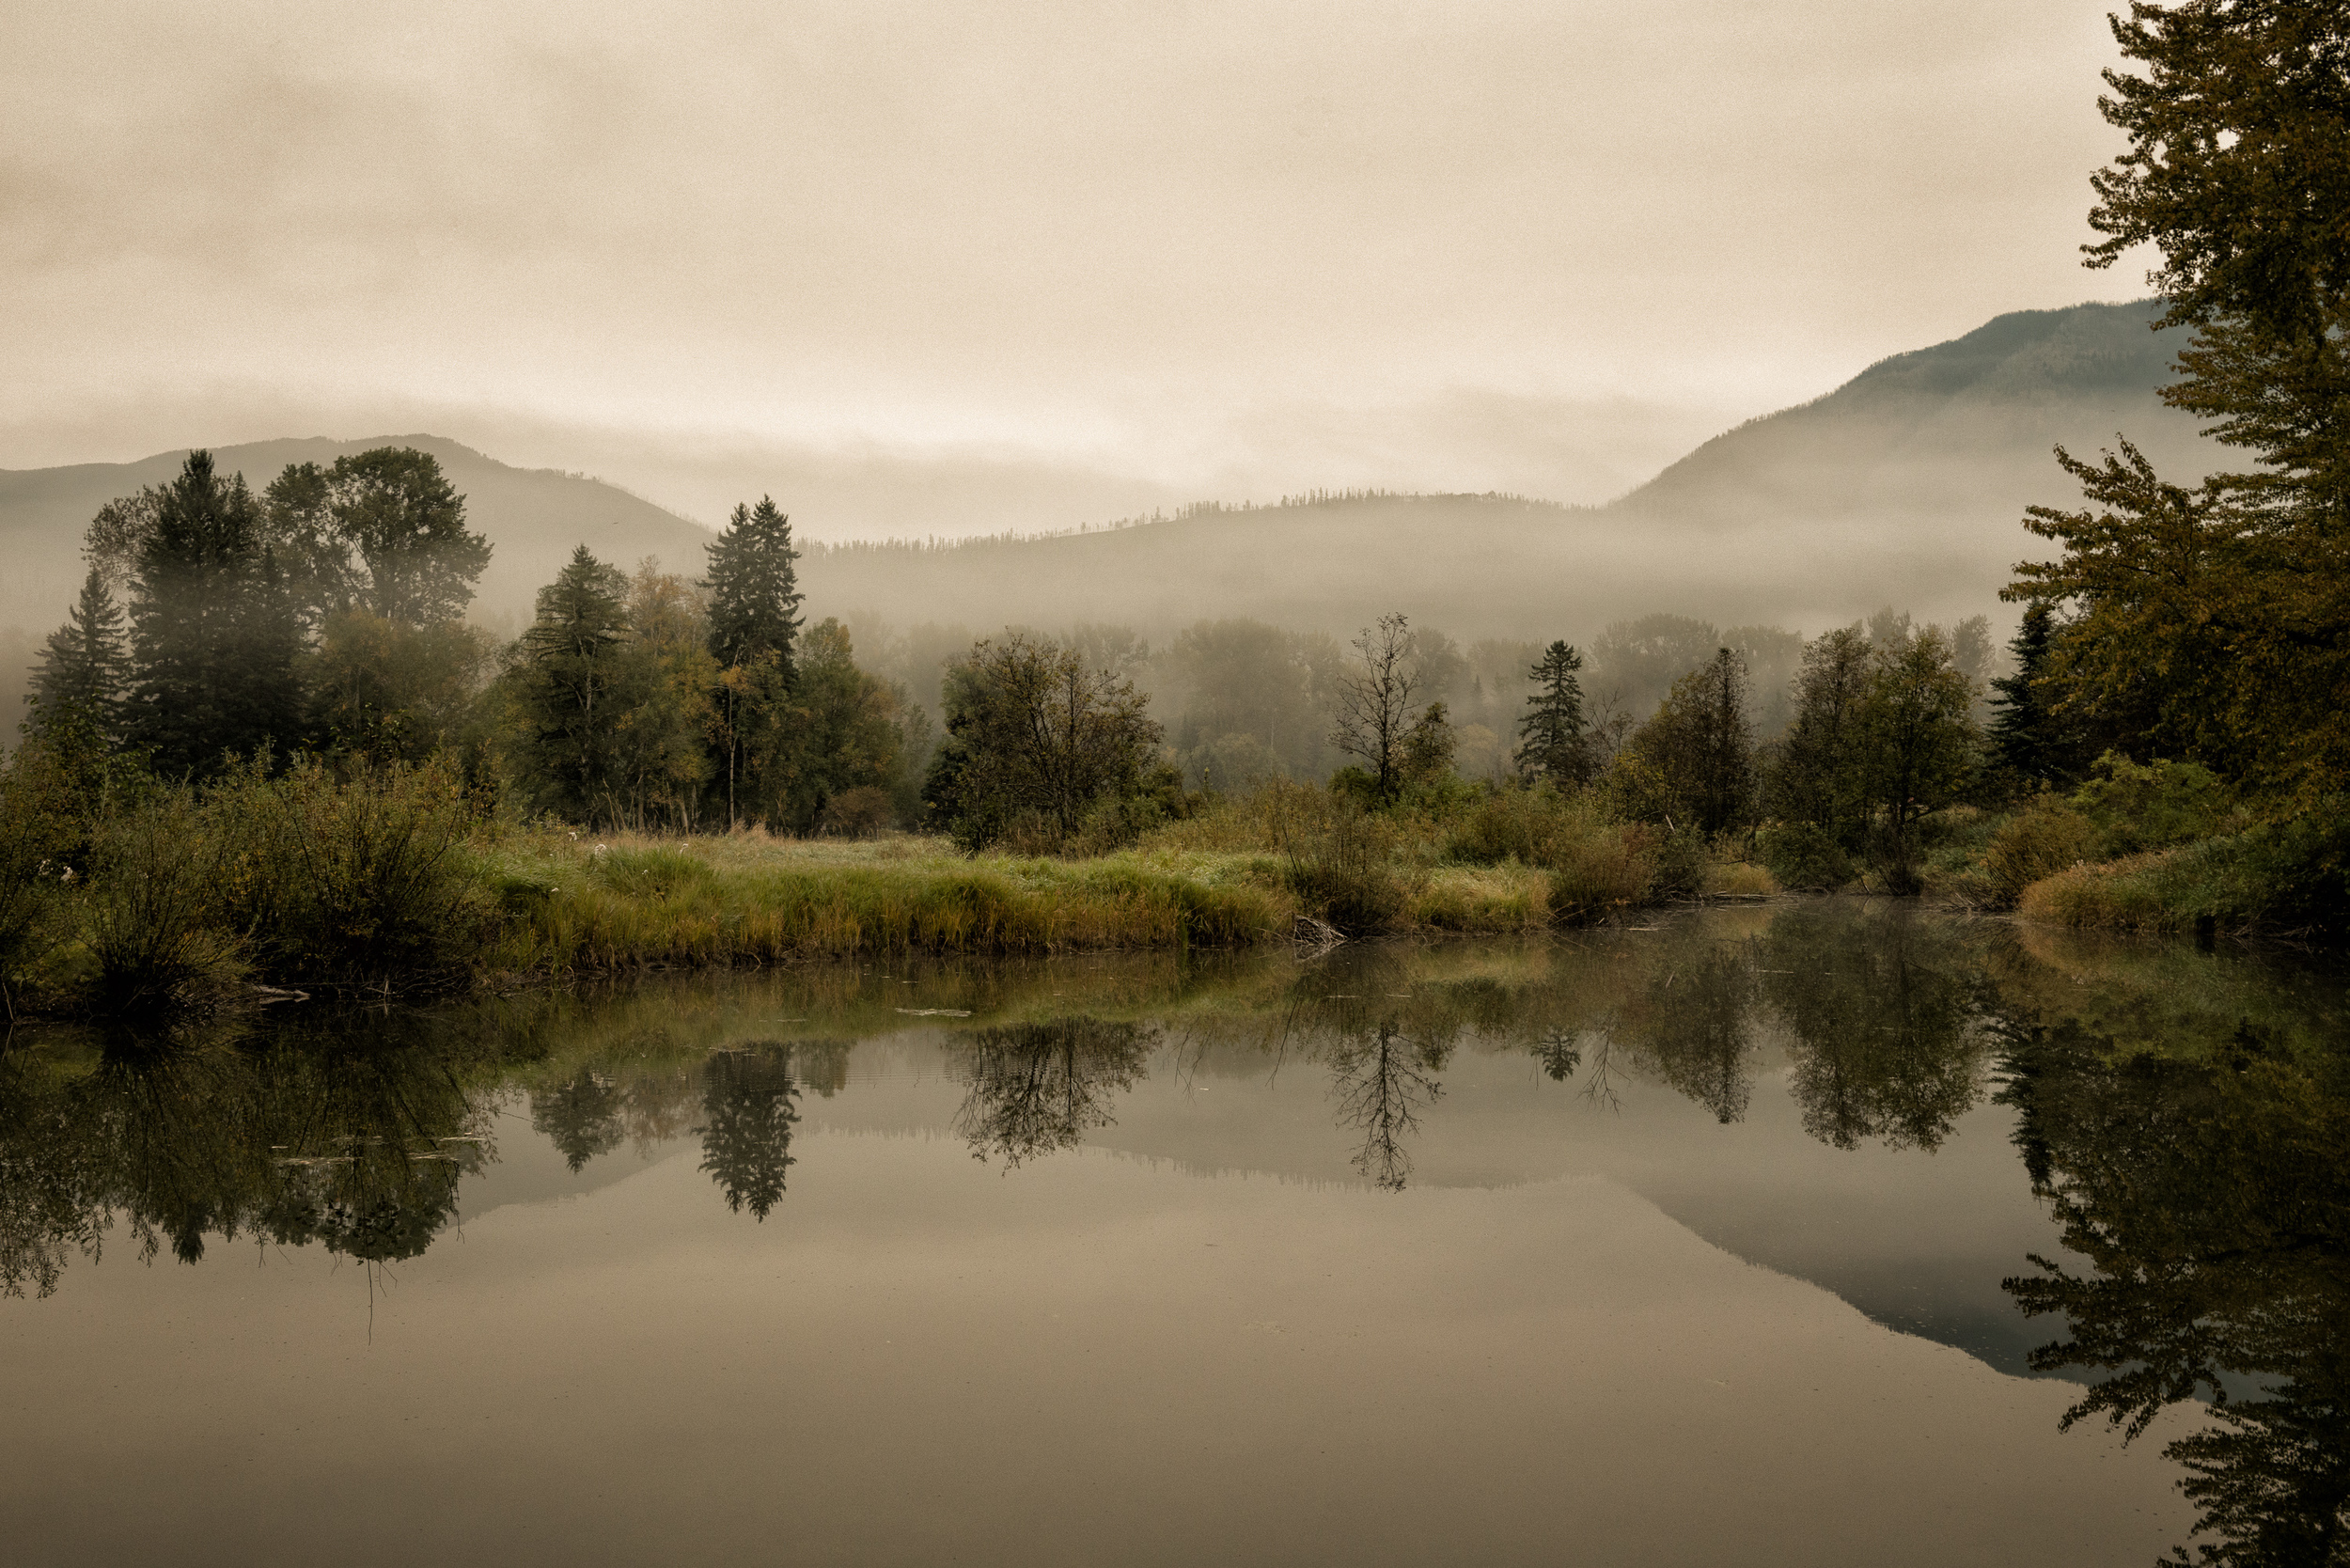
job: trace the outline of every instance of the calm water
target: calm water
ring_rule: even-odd
[[[2181,947],[2100,947],[1853,901],[1677,917],[1572,940],[1340,949],[1333,954],[802,970],[409,1011],[276,1011],[262,1026],[161,1041],[19,1031],[0,1065],[0,1536],[8,1563],[2131,1563],[2201,1543],[2260,1564],[2340,1562],[2350,1477],[2350,1071],[2337,968]]]

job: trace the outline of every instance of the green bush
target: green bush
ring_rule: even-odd
[[[1615,827],[1563,844],[1550,867],[1549,915],[1556,923],[1567,925],[1589,924],[1647,899],[1657,876],[1657,858],[1652,836],[1636,828]]]
[[[73,817],[66,776],[44,746],[29,740],[0,767],[0,1000],[13,1018],[15,988],[54,946],[61,933],[63,902],[77,878],[69,853],[79,845],[83,834]]]
[[[2207,838],[2218,832],[2231,805],[2229,789],[2217,776],[2197,762],[2158,760],[2143,766],[2109,751],[2094,763],[2091,778],[2073,792],[2072,804],[2100,833],[2097,858],[2107,859]]]
[[[1712,863],[1704,835],[1693,827],[1684,827],[1655,837],[1650,890],[1658,897],[1693,895],[1702,888]]]
[[[1276,843],[1284,859],[1283,882],[1305,909],[1351,935],[1390,925],[1404,903],[1404,888],[1392,865],[1399,835],[1392,822],[1365,808],[1354,795],[1307,790],[1283,790],[1272,819]]]
[[[1758,835],[1757,856],[1781,886],[1794,889],[1829,891],[1848,884],[1856,873],[1851,858],[1826,829],[1811,823],[1790,823],[1764,828]]]
[[[102,1014],[132,1015],[220,1006],[240,988],[247,969],[242,943],[227,925],[221,905],[227,857],[215,824],[208,822],[185,786],[160,790],[100,825],[91,847],[89,886],[80,903],[82,939],[94,964],[90,1001]]]
[[[259,759],[210,793],[202,812],[222,851],[221,905],[227,926],[245,936],[251,957],[266,978],[291,983],[427,983],[462,969],[484,933],[485,891],[471,874],[464,849],[475,822],[463,777],[453,762],[368,766],[343,780],[317,759],[305,757],[273,779]],[[700,866],[689,856],[676,855],[678,869]]]

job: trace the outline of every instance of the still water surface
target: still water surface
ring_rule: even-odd
[[[172,1042],[21,1031],[0,1061],[0,1505],[10,1563],[2133,1563],[2201,1544],[2253,1563],[2341,1562],[2350,1462],[2343,984],[2327,966],[2178,947],[2100,947],[1849,900],[1673,917],[1569,940],[1344,948],[1324,956],[1136,957],[793,970],[406,1011],[307,1011]]]

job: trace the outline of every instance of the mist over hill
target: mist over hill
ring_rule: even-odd
[[[512,467],[444,437],[415,433],[354,440],[287,439],[215,448],[219,469],[242,475],[258,492],[291,463],[331,463],[336,457],[390,445],[431,452],[466,502],[469,524],[489,537],[494,552],[478,588],[475,614],[492,625],[517,624],[531,615],[535,593],[583,541],[606,560],[631,565],[647,555],[658,556],[673,568],[697,569],[710,531],[603,481],[578,475]],[[60,620],[85,575],[79,547],[90,518],[107,500],[167,482],[183,464],[184,447],[125,463],[83,464],[34,470],[0,471],[0,554],[9,565],[0,583],[0,623],[43,632]]]
[[[802,572],[812,601],[902,624],[1116,621],[1159,635],[1204,617],[1247,617],[1344,635],[1389,608],[1463,636],[1584,637],[1609,621],[1653,611],[1818,630],[1894,604],[1945,620],[1992,611],[2012,565],[2038,544],[2019,525],[2028,504],[2070,502],[2077,494],[2050,456],[2056,444],[2092,453],[2126,431],[2166,473],[2198,478],[2214,461],[2192,421],[2158,401],[2175,343],[2149,330],[2159,306],[2144,302],[2005,314],[1960,339],[1887,359],[1817,401],[1753,421],[1711,441],[1622,499],[1596,509],[1492,495],[1334,495],[1259,508],[1200,507],[1126,527],[1050,538],[971,541],[940,546],[848,545],[812,550]]]
[[[1947,621],[1991,610],[2011,565],[2035,548],[2018,524],[2027,504],[2072,500],[2074,490],[2048,455],[2056,443],[2092,452],[2126,431],[2167,473],[2191,479],[2214,462],[2191,421],[2158,403],[2174,343],[2148,330],[2158,307],[2147,302],[2007,314],[1955,340],[1887,359],[1818,400],[1746,424],[1707,443],[1619,501],[1590,509],[1501,495],[1312,494],[1270,507],[1204,505],[1126,525],[1059,536],[809,547],[801,573],[811,611],[898,627],[1122,622],[1155,639],[1202,618],[1246,617],[1343,636],[1390,608],[1462,637],[1588,637],[1607,622],[1655,611],[1816,630],[1892,604]],[[512,467],[444,437],[407,434],[355,441],[286,440],[219,448],[220,464],[260,487],[285,465],[396,443],[436,455],[495,550],[476,604],[480,619],[511,628],[577,543],[624,566],[654,555],[673,571],[698,571],[709,531],[611,485],[577,475]],[[81,531],[104,500],[169,479],[185,453],[177,450],[129,463],[0,472],[0,624],[37,635],[58,621],[79,581]]]

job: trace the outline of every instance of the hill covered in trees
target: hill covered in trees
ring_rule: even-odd
[[[413,435],[362,440],[290,439],[216,448],[213,462],[224,476],[242,472],[258,490],[290,463],[331,464],[337,458],[391,445],[430,453],[465,501],[471,525],[489,538],[494,553],[478,585],[473,613],[494,623],[522,623],[531,617],[534,595],[583,543],[606,559],[632,565],[646,555],[658,556],[673,569],[697,570],[712,532],[604,482],[576,475],[512,467],[444,437]],[[9,564],[0,582],[0,625],[45,630],[61,619],[84,581],[83,535],[100,507],[118,496],[167,484],[180,471],[188,452],[177,449],[131,463],[82,464],[33,470],[0,471],[0,554]]]

